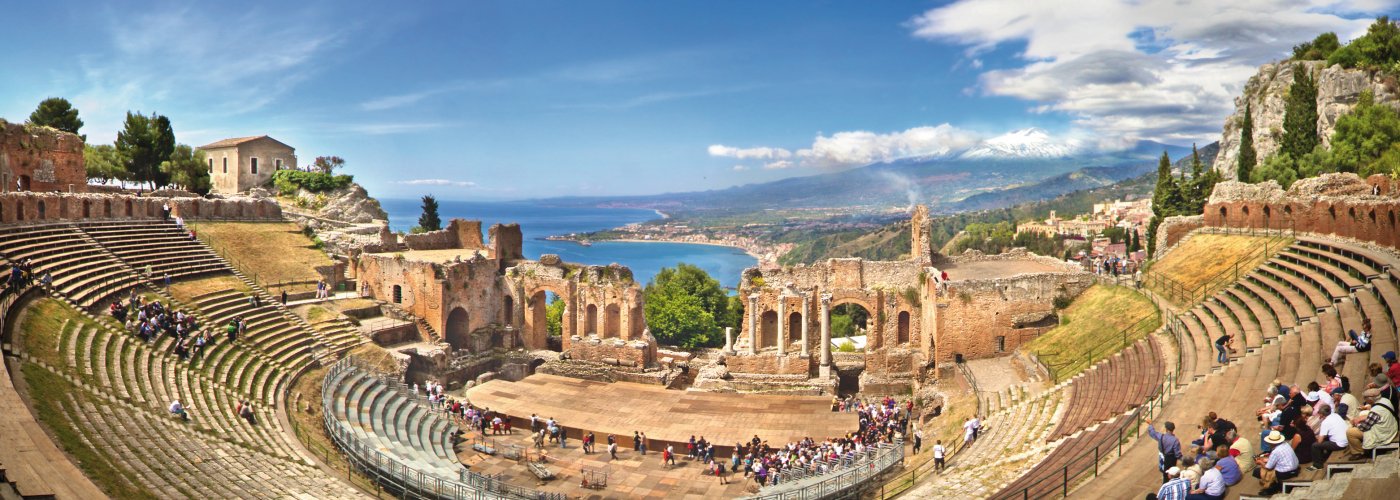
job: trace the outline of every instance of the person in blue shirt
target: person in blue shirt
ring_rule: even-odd
[[[1296,477],[1299,473],[1299,460],[1293,449],[1280,431],[1272,431],[1263,441],[1272,446],[1272,451],[1255,459],[1259,467],[1254,470],[1254,477],[1261,477],[1261,470],[1268,470],[1274,473],[1275,479],[1258,493],[1262,496],[1271,495],[1280,492],[1283,481]]]
[[[1163,484],[1155,494],[1150,494],[1146,497],[1150,500],[1184,500],[1188,497],[1191,487],[1191,482],[1189,479],[1180,477],[1180,469],[1173,467],[1164,472],[1170,479]]]
[[[1174,434],[1175,424],[1169,421],[1164,424],[1166,433],[1158,433],[1151,419],[1146,419],[1149,434],[1153,439],[1158,441],[1160,468],[1162,472],[1163,484],[1169,481],[1166,471],[1176,466],[1182,455],[1180,441]]]
[[[1229,447],[1225,446],[1220,446],[1216,448],[1217,466],[1221,469],[1221,474],[1226,486],[1232,486],[1239,483],[1242,479],[1242,473],[1236,458],[1232,455]]]

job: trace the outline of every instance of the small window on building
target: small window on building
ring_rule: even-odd
[[[254,157],[250,159],[251,173],[256,175],[258,172],[258,158]]]
[[[1000,353],[1001,352],[1005,352],[1005,336],[996,336],[996,352]]]
[[[392,299],[394,303],[402,303],[402,289],[400,285],[394,285],[392,289]]]
[[[226,155],[223,159],[222,164],[222,173],[227,174],[228,172],[228,164]]]
[[[273,170],[281,170],[282,168],[283,163],[282,159],[278,158],[279,159],[275,159],[275,169]]]
[[[214,163],[212,158],[211,157],[208,161],[209,173],[213,174],[214,170]]]

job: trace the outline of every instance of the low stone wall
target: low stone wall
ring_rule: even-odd
[[[1053,312],[1053,299],[1058,296],[1073,298],[1093,284],[1093,277],[1081,271],[1024,274],[1006,278],[951,281],[947,292],[940,297],[935,314],[939,333],[934,342],[934,360],[942,364],[951,363],[960,354],[965,360],[1008,355],[1043,331],[1038,325],[1018,324],[1018,318],[1042,317]]]
[[[783,355],[779,355],[774,352],[766,352],[753,355],[742,354],[730,355],[725,358],[729,373],[736,373],[786,375],[795,375],[808,376],[812,370],[812,364],[814,357],[802,357],[800,353],[787,353]]]
[[[1368,181],[1350,173],[1324,175],[1299,181],[1286,191],[1273,181],[1256,184],[1224,182],[1217,185],[1204,209],[1205,226],[1240,228],[1269,229],[1335,235],[1393,248],[1400,247],[1400,199],[1384,176]]]
[[[656,348],[654,342],[638,341],[628,341],[617,338],[600,339],[596,335],[585,338],[578,336],[572,336],[568,350],[569,356],[574,359],[590,361],[608,365],[639,368],[648,368],[656,365]]]
[[[180,216],[187,220],[232,219],[249,220],[282,220],[282,211],[274,200],[239,197],[231,198],[167,198],[119,194],[75,193],[0,192],[0,223],[21,223],[126,219],[157,219],[162,217],[164,204],[170,204],[173,216]]]
[[[1205,218],[1197,214],[1196,216],[1174,216],[1164,219],[1158,227],[1156,232],[1155,253],[1154,258],[1160,258],[1179,243],[1192,231],[1205,225]]]

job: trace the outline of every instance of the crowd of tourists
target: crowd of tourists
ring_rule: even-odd
[[[1244,428],[1212,412],[1203,416],[1196,432],[1178,437],[1176,423],[1166,421],[1161,432],[1148,419],[1149,435],[1157,441],[1163,485],[1147,498],[1166,499],[1223,499],[1231,487],[1244,487],[1245,477],[1256,478],[1260,495],[1267,496],[1280,492],[1283,482],[1298,476],[1303,470],[1320,471],[1335,452],[1344,452],[1348,460],[1365,460],[1375,451],[1397,441],[1397,410],[1400,406],[1400,368],[1395,352],[1387,352],[1367,367],[1367,379],[1359,386],[1338,372],[1349,354],[1370,352],[1369,321],[1360,332],[1349,332],[1349,339],[1338,344],[1332,355],[1322,361],[1322,379],[1289,385],[1276,380],[1267,387],[1260,407],[1254,412],[1258,431]]]
[[[33,284],[35,279],[34,274],[34,267],[31,259],[25,259],[20,261],[11,263],[8,272],[4,276],[4,280],[3,285],[0,289],[0,298],[3,298],[12,293],[16,293]],[[48,286],[52,283],[52,279],[49,273],[45,272],[39,279],[41,285]]]

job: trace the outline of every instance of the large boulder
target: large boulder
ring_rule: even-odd
[[[311,193],[303,190],[298,192],[296,196],[306,200],[314,206],[324,201],[324,205],[318,210],[318,216],[323,218],[352,223],[368,223],[378,220],[387,220],[388,216],[377,200],[369,196],[366,190],[358,184],[352,184],[348,187],[323,193]]]

